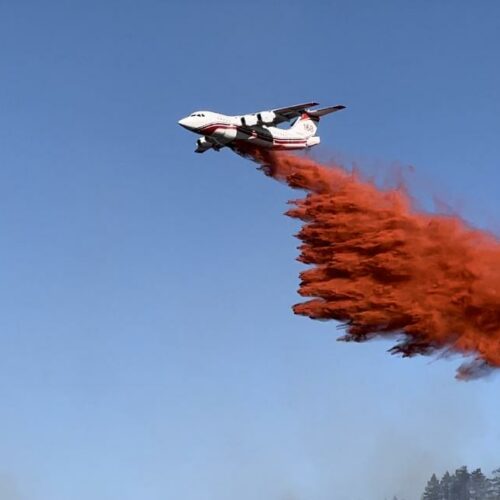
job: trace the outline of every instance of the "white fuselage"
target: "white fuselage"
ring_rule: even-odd
[[[226,146],[253,145],[258,147],[282,150],[303,149],[319,144],[320,140],[315,134],[316,128],[315,124],[304,123],[303,126],[284,129],[263,123],[254,115],[230,116],[208,111],[198,111],[180,120],[179,125],[205,138],[198,140],[198,145],[205,144],[216,149]]]

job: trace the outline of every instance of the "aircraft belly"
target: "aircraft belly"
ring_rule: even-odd
[[[263,138],[255,137],[250,137],[247,142],[258,146],[261,147],[269,148],[273,146],[273,142]]]
[[[273,138],[271,134],[266,129],[262,128],[256,128],[246,129],[238,128],[236,140],[243,141],[250,144],[260,147],[264,147],[269,148],[273,146]]]
[[[250,128],[244,127],[229,130],[230,135],[224,131],[224,137],[226,141],[233,141],[239,143],[244,143],[262,148],[280,150],[300,150],[308,147],[307,139],[296,135],[277,135],[267,127],[254,127]]]

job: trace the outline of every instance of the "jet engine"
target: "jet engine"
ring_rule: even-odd
[[[258,120],[256,115],[252,114],[248,114],[250,115],[245,115],[241,117],[241,124],[244,126],[254,126],[258,124]]]
[[[237,134],[237,132],[236,128],[227,128],[225,129],[217,129],[215,132],[216,136],[219,137],[225,141],[230,141],[236,138]]]
[[[197,140],[196,145],[197,143],[197,149],[196,147],[195,152],[200,153],[202,153],[214,147],[213,143],[206,138],[202,137]]]
[[[272,111],[264,111],[256,114],[252,114],[241,116],[241,124],[244,126],[267,125],[273,123],[277,115]]]
[[[272,124],[276,118],[276,114],[272,111],[263,111],[265,112],[257,113],[257,119],[259,123],[266,124]]]
[[[212,147],[212,143],[209,141],[204,137],[200,138],[196,141],[198,146],[202,148],[208,148]]]

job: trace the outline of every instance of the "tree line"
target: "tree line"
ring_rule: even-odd
[[[453,474],[446,472],[439,480],[435,473],[430,478],[421,497],[422,500],[500,500],[500,468],[493,471],[489,478],[479,468],[471,472],[469,472],[466,466],[458,468]]]

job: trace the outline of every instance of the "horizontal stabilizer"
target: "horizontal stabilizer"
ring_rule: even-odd
[[[307,110],[307,114],[311,116],[312,117],[320,118],[321,116],[345,109],[345,106],[341,105],[336,105],[338,106],[328,107],[324,108],[315,110]]]

